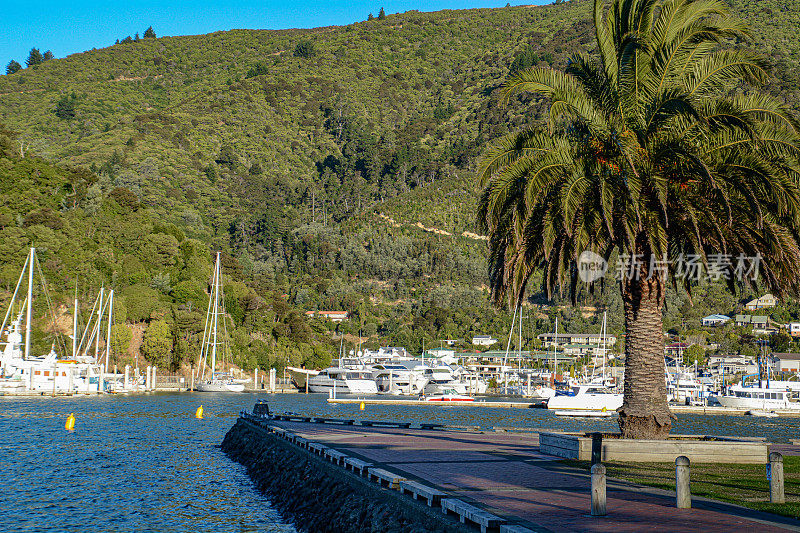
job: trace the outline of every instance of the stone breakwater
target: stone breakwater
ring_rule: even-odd
[[[260,490],[268,495],[271,503],[285,518],[290,519],[298,530],[313,532],[356,532],[375,531],[396,533],[451,532],[474,531],[428,507],[394,491],[383,489],[337,466],[327,462],[275,436],[245,420],[239,419],[225,436],[221,448],[232,459],[246,466],[248,474]]]

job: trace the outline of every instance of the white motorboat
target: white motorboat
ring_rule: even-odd
[[[455,389],[447,389],[439,393],[423,397],[424,401],[431,402],[474,402],[474,398],[467,395],[458,393]]]
[[[588,418],[603,418],[615,416],[616,411],[602,410],[591,410],[571,409],[566,410],[557,410],[553,412],[557,416],[571,417]]]
[[[438,395],[448,391],[453,391],[464,396],[467,392],[467,384],[458,379],[454,374],[452,369],[446,365],[437,365],[432,367],[428,366],[417,367],[415,370],[421,370],[423,376],[427,381],[423,390],[426,395]]]
[[[378,393],[386,393],[396,395],[405,395],[418,396],[424,393],[424,389],[428,379],[422,375],[422,371],[417,371],[415,367],[420,364],[413,361],[403,363],[381,364],[373,366],[373,378],[376,384]]]
[[[748,385],[738,384],[730,387],[728,394],[715,396],[723,407],[761,411],[800,410],[800,392],[767,382],[767,386]]]
[[[557,395],[551,398],[547,402],[547,409],[564,411],[571,410],[594,411],[615,411],[622,406],[623,400],[623,395],[612,391],[604,386],[595,384],[582,384],[572,388],[571,394]]]
[[[779,414],[774,411],[754,410],[750,410],[745,413],[746,415],[759,417],[770,418],[774,418],[779,417]]]
[[[331,367],[322,371],[308,379],[309,392],[334,392],[337,394],[375,394],[379,391],[373,378],[371,370],[355,370],[344,368]]]

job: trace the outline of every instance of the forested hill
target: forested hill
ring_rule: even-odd
[[[347,327],[382,340],[415,345],[423,338],[462,338],[474,333],[501,333],[510,318],[489,308],[485,301],[485,242],[472,234],[475,197],[474,162],[487,140],[540,119],[546,108],[540,100],[525,95],[501,107],[498,88],[511,70],[539,64],[564,69],[572,52],[594,48],[594,30],[590,20],[592,1],[575,0],[554,5],[421,13],[413,11],[339,27],[277,31],[237,30],[198,36],[147,38],[47,61],[0,78],[0,122],[15,132],[14,155],[6,158],[15,172],[32,156],[41,164],[84,168],[94,177],[81,198],[46,207],[62,218],[75,208],[90,212],[112,199],[134,202],[148,212],[148,223],[176,229],[183,238],[225,251],[241,265],[240,275],[263,299],[276,292],[299,310],[346,307],[358,320]],[[769,87],[800,112],[800,36],[800,0],[734,0],[734,7],[753,29],[753,47],[767,54],[776,66]],[[22,245],[3,254],[3,285],[9,284],[11,265],[23,262],[26,237],[15,234]],[[25,214],[7,205],[11,222],[0,231],[0,241],[24,225]],[[146,265],[140,284],[157,287],[165,272]],[[160,291],[174,308],[187,305],[178,292]],[[111,270],[96,273],[108,283],[126,283]]]

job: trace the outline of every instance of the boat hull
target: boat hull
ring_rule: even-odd
[[[232,383],[220,383],[198,383],[195,387],[195,392],[244,392],[245,388],[244,384]]]

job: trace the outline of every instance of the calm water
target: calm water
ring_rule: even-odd
[[[241,466],[229,460],[217,447],[241,409],[249,409],[258,398],[269,402],[273,411],[332,417],[418,421],[439,421],[450,424],[489,427],[521,427],[585,431],[617,429],[614,420],[574,420],[558,418],[546,410],[451,406],[367,406],[362,413],[356,405],[328,405],[324,395],[188,394],[184,393],[121,397],[34,399],[0,398],[0,448],[4,455],[0,463],[0,531],[168,531],[172,532],[237,531],[294,532],[293,528],[274,511],[267,498],[257,492]],[[674,432],[759,436],[778,442],[800,437],[800,419],[756,419],[748,417],[681,415],[674,425]],[[66,416],[73,411],[77,418],[75,432],[66,432],[63,428]],[[207,418],[196,421],[193,413],[202,402]]]

